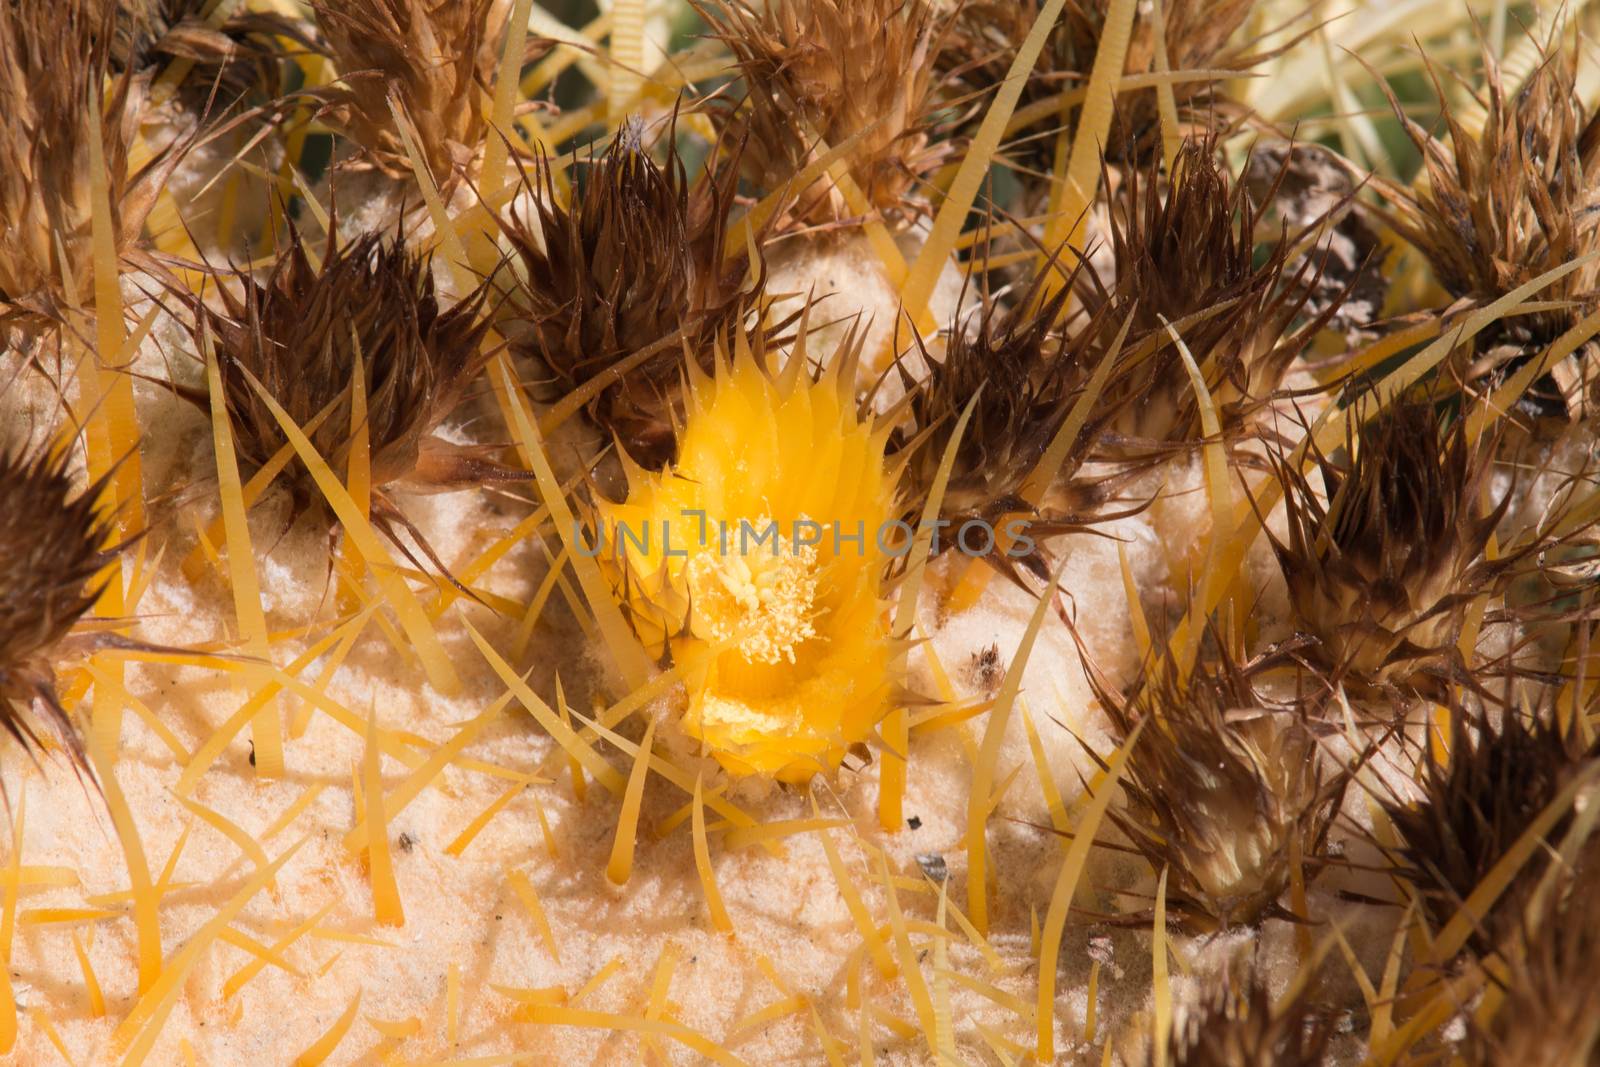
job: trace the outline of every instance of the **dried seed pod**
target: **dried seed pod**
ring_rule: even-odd
[[[484,288],[447,310],[438,304],[428,257],[408,251],[402,236],[366,235],[340,248],[331,235],[320,264],[315,266],[300,235],[294,229],[264,282],[239,269],[218,290],[222,309],[209,308],[175,284],[174,291],[192,306],[197,351],[214,344],[238,456],[250,468],[262,466],[287,443],[281,428],[245,375],[253,376],[305,432],[320,455],[341,478],[346,473],[353,437],[351,407],[357,365],[362,368],[375,518],[383,522],[405,522],[388,497],[389,490],[445,491],[507,476],[481,449],[451,444],[434,433],[460,405],[466,388],[492,354],[485,346]],[[300,477],[290,480],[298,514],[321,497],[302,468]],[[202,406],[209,402],[203,390],[189,397]]]
[[[746,329],[747,313],[758,316],[765,271],[744,252],[726,255],[727,219],[738,176],[733,165],[710,169],[692,185],[670,139],[666,165],[655,164],[641,145],[639,127],[630,124],[593,166],[571,205],[560,205],[547,161],[538,160],[531,181],[524,175],[532,218],[514,207],[501,226],[520,268],[517,285],[498,316],[514,352],[536,361],[547,382],[545,401],[552,401],[605,374],[616,379],[587,402],[586,411],[600,427],[614,434],[635,462],[655,470],[673,457],[684,351],[708,357],[713,341]]]
[[[37,746],[38,736],[24,712],[35,708],[60,736],[80,766],[84,764],[83,744],[57,697],[51,655],[100,595],[96,577],[115,556],[107,547],[112,532],[110,522],[98,505],[104,480],[76,492],[65,453],[0,446],[0,603],[0,728],[26,747]]]
[[[1172,1031],[1167,1061],[1178,1067],[1324,1067],[1334,1032],[1327,1014],[1313,1009],[1302,986],[1288,1003],[1275,1007],[1264,982],[1252,977],[1242,992],[1225,985]]]
[[[849,172],[869,208],[892,215],[920,209],[913,193],[921,177],[941,163],[950,148],[929,137],[936,41],[941,21],[931,0],[780,0],[753,6],[745,0],[695,0],[696,9],[733,52],[748,91],[748,107],[723,116],[725,122],[749,132],[751,146],[744,159],[747,174],[762,190],[778,190],[824,150],[858,134],[862,137],[850,155]],[[796,219],[823,224],[859,214],[827,178],[807,189],[794,189]]]
[[[1225,654],[1213,664],[1202,664],[1184,684],[1171,660],[1146,673],[1130,696],[1119,696],[1094,680],[1097,696],[1123,738],[1142,720],[1147,724],[1127,763],[1123,783],[1128,800],[1127,811],[1111,815],[1117,826],[1156,869],[1168,869],[1168,915],[1188,930],[1206,932],[1253,925],[1270,918],[1293,918],[1278,902],[1290,881],[1294,855],[1313,869],[1324,856],[1328,833],[1348,780],[1346,773],[1324,779],[1317,745],[1298,702],[1276,707],[1260,697],[1246,670]]]
[[[1487,434],[1476,446],[1468,441],[1465,419],[1446,427],[1430,405],[1396,400],[1350,436],[1346,452],[1354,458],[1341,462],[1314,451],[1325,492],[1319,493],[1295,465],[1275,456],[1278,476],[1285,489],[1286,541],[1271,534],[1298,624],[1318,638],[1321,662],[1339,678],[1369,684],[1416,682],[1418,672],[1450,662],[1468,604],[1474,597],[1496,590],[1523,553],[1508,553],[1490,561],[1484,549],[1511,496],[1491,505],[1485,491],[1494,470],[1493,443]]]
[[[1436,931],[1444,925],[1567,784],[1600,758],[1600,742],[1583,742],[1576,723],[1564,729],[1550,708],[1527,711],[1511,703],[1496,716],[1472,710],[1453,700],[1448,705],[1450,727],[1447,762],[1436,759],[1433,745],[1426,746],[1418,776],[1422,798],[1412,805],[1391,797],[1378,797],[1399,836],[1398,872],[1415,886]],[[1542,853],[1529,860],[1479,921],[1468,945],[1480,957],[1497,949],[1517,926],[1530,894],[1548,866]],[[1572,817],[1567,812],[1544,837],[1558,843]]]
[[[1600,248],[1600,220],[1592,191],[1600,181],[1600,116],[1586,109],[1575,92],[1577,58],[1572,50],[1556,48],[1512,98],[1491,56],[1485,56],[1487,116],[1479,133],[1466,128],[1446,102],[1442,114],[1450,135],[1447,146],[1406,116],[1392,94],[1391,101],[1410,139],[1423,155],[1428,182],[1409,185],[1373,178],[1388,207],[1376,212],[1429,261],[1439,282],[1450,295],[1473,306],[1486,305],[1542,274]],[[1588,263],[1541,290],[1537,299],[1558,304],[1536,313],[1505,318],[1483,331],[1451,371],[1463,383],[1494,381],[1535,355],[1600,304],[1600,264]],[[1596,346],[1590,342],[1523,398],[1523,414],[1588,417],[1600,401]]]
[[[413,171],[389,103],[391,97],[417,132],[416,145],[437,184],[451,186],[470,164],[484,138],[487,126],[478,94],[492,83],[510,10],[509,0],[314,0],[315,15],[343,81],[325,93],[324,117],[361,146],[370,162],[394,177],[409,178]]]
[[[58,3],[0,3],[0,319],[60,320],[71,292],[86,306],[91,300],[91,137],[100,137],[118,251],[133,244],[176,157],[171,153],[153,158],[140,169],[131,168],[128,156],[137,121],[136,88],[128,76],[117,78],[104,104],[100,129],[89,127],[89,93],[101,93],[106,84],[114,8],[107,0],[62,0]]]
[[[957,12],[939,58],[939,71],[970,95],[986,97],[1007,78],[1011,64],[1043,6],[1042,0],[951,0]],[[1163,4],[1167,67],[1173,71],[1224,71],[1237,75],[1277,54],[1278,50],[1256,53],[1232,40],[1255,8],[1255,0],[1167,0]],[[1110,0],[1080,0],[1066,4],[1023,91],[1022,108],[1087,84],[1105,29]],[[1160,114],[1154,88],[1120,95],[1105,149],[1111,162],[1145,164],[1161,154]],[[1184,132],[1199,136],[1210,132],[1231,112],[1245,110],[1230,103],[1215,80],[1183,79],[1171,83]],[[1126,76],[1156,72],[1158,39],[1154,9],[1141,3],[1135,16],[1124,65]],[[1035,173],[1053,173],[1056,132],[1051,129],[1027,134],[1007,151]],[[1044,123],[1055,123],[1059,110],[1043,112]]]
[[[1300,277],[1286,276],[1285,261],[1292,241],[1286,233],[1259,263],[1256,257],[1256,211],[1243,184],[1234,181],[1217,154],[1214,140],[1184,142],[1165,180],[1158,161],[1130,171],[1112,206],[1110,240],[1114,275],[1105,280],[1093,269],[1078,273],[1076,289],[1102,335],[1114,333],[1129,315],[1133,319],[1127,343],[1136,363],[1104,400],[1120,412],[1109,429],[1122,437],[1131,453],[1191,442],[1200,436],[1199,406],[1191,382],[1168,326],[1177,332],[1204,373],[1227,432],[1236,431],[1278,389],[1290,365],[1338,306],[1335,300],[1317,316],[1306,315],[1307,288]]]

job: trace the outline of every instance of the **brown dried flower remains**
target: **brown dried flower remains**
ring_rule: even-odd
[[[987,94],[1003,82],[1017,53],[1044,4],[1039,0],[969,0],[961,3],[939,65],[948,78],[971,93]],[[1232,42],[1255,8],[1255,0],[1164,0],[1167,64],[1172,71],[1220,70],[1239,74],[1269,57]],[[1104,31],[1110,0],[1074,0],[1067,4],[1024,88],[1022,107],[1086,86]],[[1161,129],[1155,89],[1120,94],[1105,153],[1112,162],[1142,164],[1160,155]],[[1215,129],[1217,116],[1233,109],[1215,81],[1201,78],[1173,81],[1173,92],[1185,133],[1202,136]],[[1125,75],[1151,74],[1157,70],[1157,26],[1151,4],[1138,5],[1124,65]],[[1059,110],[1050,111],[1051,127],[1031,130],[1008,152],[1039,173],[1053,172]]]
[[[1259,263],[1256,254],[1257,211],[1243,183],[1235,182],[1218,156],[1214,139],[1184,142],[1167,177],[1159,161],[1129,170],[1111,210],[1110,248],[1114,274],[1105,280],[1093,269],[1077,273],[1076,288],[1105,342],[1131,316],[1128,347],[1136,362],[1102,401],[1119,412],[1110,429],[1135,451],[1156,446],[1191,442],[1200,436],[1200,409],[1188,374],[1168,327],[1176,330],[1204,375],[1227,432],[1236,431],[1279,388],[1289,367],[1339,305],[1334,299],[1318,315],[1306,315],[1308,289],[1302,278],[1286,276],[1285,263],[1294,238],[1285,232]]]
[[[736,164],[712,167],[692,186],[670,139],[665,165],[656,164],[644,149],[637,126],[628,126],[591,168],[571,204],[561,205],[547,161],[539,160],[525,185],[535,206],[528,216],[513,208],[502,226],[520,268],[518,285],[499,315],[513,351],[537,363],[550,402],[603,375],[614,379],[585,405],[591,419],[616,437],[635,462],[655,470],[673,457],[684,351],[708,358],[718,337],[726,342],[759,312],[764,270],[743,252],[726,255],[727,221],[737,179]],[[636,358],[621,374],[620,363]]]
[[[112,527],[98,505],[103,482],[75,492],[66,453],[0,447],[0,728],[26,747],[35,747],[40,739],[25,713],[35,709],[60,736],[81,766],[84,760],[82,742],[57,697],[51,655],[82,616],[91,609],[99,594],[96,578],[114,556],[107,547]]]
[[[1328,833],[1348,780],[1344,773],[1325,780],[1316,743],[1297,702],[1277,707],[1261,699],[1246,670],[1225,656],[1213,664],[1203,664],[1183,683],[1170,660],[1145,674],[1131,697],[1117,696],[1095,681],[1096,692],[1118,732],[1126,738],[1141,720],[1146,726],[1129,758],[1123,783],[1128,800],[1127,811],[1110,817],[1155,869],[1168,869],[1168,909],[1173,921],[1194,932],[1210,932],[1293,916],[1278,903],[1289,884],[1295,855],[1312,869],[1323,860]]]
[[[358,365],[368,416],[361,429],[369,442],[375,518],[401,521],[385,491],[391,488],[422,491],[462,488],[495,476],[498,469],[479,450],[446,442],[434,433],[458,408],[469,384],[490,357],[483,344],[487,328],[482,289],[452,307],[442,308],[435,292],[429,259],[406,250],[403,238],[369,234],[339,248],[332,239],[317,266],[298,233],[291,229],[289,239],[264,281],[241,269],[219,287],[220,310],[192,298],[198,347],[203,350],[206,334],[214,345],[239,458],[252,469],[265,464],[287,443],[280,426],[245,375],[253,376],[301,428],[336,473],[345,476],[355,434],[351,414]],[[303,467],[292,483],[297,513],[319,498]]]
[[[1376,210],[1399,235],[1425,255],[1442,287],[1453,297],[1481,307],[1544,273],[1600,248],[1600,207],[1594,190],[1600,185],[1600,116],[1586,110],[1575,92],[1577,59],[1571,50],[1558,50],[1547,57],[1513,96],[1491,57],[1486,56],[1487,83],[1482,96],[1488,114],[1480,134],[1469,131],[1447,104],[1442,111],[1449,143],[1429,135],[1390,98],[1410,139],[1423,155],[1428,181],[1414,186],[1374,178],[1389,208]],[[1543,289],[1537,299],[1562,303],[1557,308],[1504,319],[1479,337],[1453,371],[1465,382],[1496,377],[1537,353],[1600,304],[1600,264],[1591,261]],[[1592,341],[1533,392],[1530,398],[1537,413],[1593,414],[1600,397]]]
[[[1594,980],[1600,969],[1600,893],[1595,893],[1593,880],[1600,871],[1600,848],[1591,837],[1571,869],[1553,882],[1542,906],[1520,924],[1515,942],[1500,952],[1509,969],[1503,985],[1505,997],[1487,1026],[1475,1026],[1462,1050],[1467,1067],[1497,1067],[1503,1063],[1525,1067],[1588,1067],[1600,1061],[1600,983]]]
[[[298,22],[280,15],[236,9],[213,21],[209,14],[217,6],[206,0],[120,0],[117,6],[116,34],[112,46],[112,69],[153,76],[178,61],[190,64],[181,81],[181,97],[193,111],[202,111],[211,100],[217,108],[246,97],[277,98],[283,87],[283,65],[287,58],[286,40],[309,48],[312,42]]]
[[[1492,439],[1470,443],[1464,418],[1445,428],[1440,415],[1428,404],[1396,400],[1349,438],[1346,461],[1313,454],[1323,484],[1321,493],[1291,462],[1275,461],[1285,490],[1287,532],[1285,540],[1272,537],[1298,623],[1318,639],[1321,660],[1339,678],[1369,684],[1414,681],[1418,671],[1450,662],[1469,602],[1497,588],[1517,559],[1512,553],[1488,560],[1484,548],[1509,502],[1509,494],[1492,504],[1485,493],[1494,469]]]
[[[1208,998],[1172,1035],[1167,1062],[1179,1067],[1324,1067],[1334,1032],[1327,1015],[1313,1010],[1302,987],[1287,1004],[1276,1007],[1265,983],[1253,978],[1242,991],[1225,986]]]
[[[819,141],[833,147],[855,135],[862,137],[849,156],[849,173],[869,208],[892,214],[919,208],[913,199],[919,179],[943,160],[950,147],[930,138],[928,128],[934,106],[933,62],[943,21],[930,0],[778,0],[755,6],[743,0],[697,0],[695,7],[733,52],[749,94],[747,107],[723,119],[750,132],[750,145],[744,160],[748,176],[765,191],[778,190],[820,154]],[[808,189],[793,189],[796,218],[818,224],[856,215],[830,178],[823,178]]]
[[[0,318],[61,319],[71,293],[84,305],[91,303],[91,136],[101,139],[118,250],[127,248],[137,237],[175,158],[155,157],[136,172],[130,168],[128,152],[137,124],[136,87],[127,75],[117,78],[102,99],[102,122],[99,130],[89,128],[90,94],[104,92],[115,8],[104,0],[53,0],[45,3],[0,3]]]
[[[1009,309],[986,294],[972,321],[954,326],[942,360],[929,359],[926,379],[914,384],[907,373],[910,436],[904,445],[907,520],[915,522],[934,485],[940,465],[964,409],[976,401],[957,450],[939,513],[956,530],[968,521],[981,520],[997,530],[1006,514],[1028,514],[1033,532],[1040,536],[1088,525],[1101,518],[1096,509],[1112,493],[1112,479],[1084,470],[1097,456],[1101,432],[1118,415],[1116,405],[1097,399],[1058,469],[1032,504],[1023,494],[1029,480],[1076,404],[1084,398],[1101,360],[1115,357],[1100,345],[1100,331],[1061,321],[1071,289],[1063,288],[1052,299],[1040,300],[1038,283]],[[1115,383],[1120,369],[1112,367],[1108,381]],[[955,543],[954,536],[941,539],[944,546]]]
[[[1456,700],[1449,704],[1448,761],[1438,760],[1430,744],[1420,766],[1421,799],[1414,805],[1389,797],[1379,797],[1400,839],[1400,873],[1415,885],[1435,931],[1444,925],[1567,784],[1600,756],[1600,742],[1584,742],[1576,722],[1564,728],[1552,708],[1542,707],[1529,711],[1512,704],[1496,715],[1473,710]],[[1549,864],[1541,852],[1521,868],[1510,885],[1480,919],[1468,945],[1480,956],[1499,948],[1509,933],[1519,928],[1524,907]],[[1567,813],[1544,838],[1558,844],[1572,819]]]
[[[450,185],[467,168],[488,130],[480,98],[485,87],[491,84],[509,14],[510,0],[315,0],[317,21],[342,78],[341,84],[325,92],[324,116],[363,148],[370,162],[395,177],[411,177],[412,167],[389,103],[391,95],[416,131],[416,145],[437,184]]]

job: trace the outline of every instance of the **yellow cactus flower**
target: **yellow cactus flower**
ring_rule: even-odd
[[[597,526],[619,595],[645,640],[686,668],[689,702],[683,726],[731,773],[800,782],[837,767],[850,746],[863,742],[888,708],[891,646],[881,585],[894,489],[885,467],[885,431],[859,419],[854,400],[850,351],[815,381],[801,373],[801,355],[776,375],[741,342],[731,366],[720,358],[714,378],[691,366],[686,416],[675,463],[655,474],[629,464],[626,501],[602,506]]]

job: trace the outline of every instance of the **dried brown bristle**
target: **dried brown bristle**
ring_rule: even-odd
[[[1449,663],[1471,599],[1494,589],[1516,561],[1515,553],[1487,560],[1484,549],[1510,498],[1491,503],[1484,492],[1495,468],[1489,434],[1476,446],[1468,442],[1464,418],[1445,427],[1439,414],[1428,404],[1397,400],[1351,435],[1346,451],[1354,460],[1337,461],[1314,451],[1324,490],[1320,493],[1295,465],[1274,459],[1285,492],[1286,540],[1271,534],[1298,624],[1317,638],[1321,662],[1340,679],[1370,684],[1416,682],[1419,671]]]
[[[1410,805],[1389,797],[1379,797],[1400,839],[1400,873],[1415,886],[1436,931],[1447,923],[1529,826],[1573,778],[1600,757],[1600,742],[1582,742],[1576,723],[1564,730],[1548,707],[1530,713],[1512,704],[1495,716],[1452,701],[1447,705],[1450,721],[1447,762],[1440,762],[1430,744],[1421,760],[1421,801]],[[1530,892],[1548,867],[1542,851],[1521,868],[1510,886],[1480,918],[1468,944],[1480,956],[1495,950],[1518,924]],[[1566,813],[1544,837],[1558,843],[1572,817]]]
[[[1252,977],[1243,992],[1225,986],[1215,993],[1172,1032],[1167,1061],[1178,1067],[1324,1067],[1334,1031],[1327,1014],[1311,1008],[1303,988],[1288,1003],[1275,1008],[1270,993],[1262,980]]]
[[[724,118],[750,134],[750,147],[745,156],[746,173],[764,191],[777,191],[820,153],[819,140],[832,147],[859,133],[863,137],[850,154],[849,173],[871,209],[893,214],[920,208],[912,195],[920,178],[943,161],[950,147],[930,139],[927,128],[933,107],[933,61],[942,21],[930,0],[777,0],[755,7],[743,0],[696,0],[695,7],[733,52],[748,91],[748,106]],[[830,179],[822,179],[810,188],[792,190],[796,218],[821,223],[856,216]]]
[[[1119,696],[1094,682],[1100,702],[1124,738],[1142,721],[1147,726],[1129,757],[1123,781],[1129,809],[1111,818],[1156,870],[1168,870],[1167,905],[1171,920],[1196,933],[1255,925],[1265,919],[1294,917],[1278,903],[1290,882],[1294,854],[1312,871],[1323,861],[1328,833],[1347,783],[1347,774],[1324,780],[1317,745],[1297,701],[1278,707],[1262,699],[1246,670],[1223,653],[1214,663],[1202,663],[1185,683],[1170,661],[1147,671],[1130,697]]]
[[[300,235],[294,229],[264,282],[239,269],[218,288],[222,310],[213,310],[191,297],[198,350],[203,350],[202,331],[213,341],[238,455],[247,468],[260,467],[287,443],[280,426],[242,372],[252,374],[302,429],[336,474],[345,475],[353,439],[351,405],[357,354],[363,367],[375,516],[384,517],[387,486],[422,491],[458,488],[482,482],[496,470],[477,450],[447,443],[434,433],[462,402],[464,390],[488,360],[483,288],[449,309],[440,308],[428,257],[408,251],[402,238],[369,234],[339,248],[330,240],[320,266],[314,266]],[[292,483],[297,512],[321,498],[302,466]]]
[[[590,400],[585,409],[600,427],[615,434],[634,462],[655,470],[672,458],[675,448],[674,421],[685,349],[708,358],[715,338],[730,339],[759,308],[765,269],[752,270],[747,252],[725,255],[727,220],[737,178],[735,165],[712,167],[692,186],[669,136],[666,165],[656,164],[641,145],[638,127],[629,124],[592,167],[570,206],[559,203],[548,162],[541,159],[525,183],[536,205],[530,218],[514,207],[502,227],[521,268],[518,286],[503,306],[500,320],[515,353],[534,359],[547,383],[547,400],[554,400],[648,349],[655,351]]]
[[[1406,116],[1397,99],[1390,98],[1410,139],[1422,153],[1428,181],[1411,186],[1374,178],[1390,208],[1379,212],[1399,235],[1426,256],[1438,281],[1452,296],[1482,307],[1544,273],[1600,248],[1600,214],[1594,210],[1593,190],[1600,181],[1600,117],[1584,108],[1575,91],[1577,57],[1571,50],[1558,50],[1547,57],[1512,97],[1492,57],[1485,56],[1487,83],[1482,91],[1488,115],[1479,135],[1464,128],[1447,103],[1442,110],[1450,140],[1443,144]],[[1453,369],[1465,383],[1495,377],[1535,354],[1600,304],[1600,263],[1587,263],[1541,290],[1538,300],[1565,303],[1549,310],[1502,319],[1480,335]],[[1592,342],[1534,390],[1524,407],[1534,413],[1587,414],[1599,403]]]
[[[1500,951],[1508,969],[1503,985],[1505,997],[1486,1026],[1473,1025],[1462,1050],[1467,1067],[1497,1067],[1503,1063],[1526,1067],[1582,1067],[1600,1062],[1600,983],[1594,979],[1600,972],[1600,893],[1595,893],[1593,880],[1600,871],[1600,849],[1591,838],[1569,873],[1559,876],[1543,907],[1521,922],[1514,943]]]
[[[136,240],[172,160],[158,156],[136,173],[130,171],[128,153],[136,121],[132,81],[127,75],[117,79],[104,103],[101,129],[89,129],[90,93],[101,94],[106,83],[114,7],[108,0],[62,0],[51,3],[0,3],[0,221],[0,318],[60,319],[71,291],[84,306],[91,303],[91,193],[90,136],[101,137],[115,233],[122,248]]]
[[[466,170],[485,135],[487,124],[480,98],[483,86],[491,85],[510,8],[509,0],[314,0],[315,15],[343,81],[323,94],[328,98],[322,116],[361,146],[369,161],[394,177],[411,177],[412,167],[388,101],[391,95],[417,131],[416,145],[437,184],[450,185]]]
[[[1096,456],[1100,432],[1117,414],[1114,405],[1097,401],[1036,507],[1023,498],[1023,488],[1077,402],[1085,395],[1100,360],[1113,357],[1100,346],[1100,330],[1062,323],[1069,288],[1041,302],[1038,283],[1009,309],[987,296],[973,322],[953,326],[943,359],[928,359],[927,378],[915,385],[908,380],[911,437],[904,476],[909,521],[920,515],[962,411],[976,396],[976,404],[961,439],[941,504],[939,518],[950,521],[953,532],[969,521],[981,521],[996,529],[1007,514],[1027,515],[1035,535],[1082,527],[1097,520],[1096,507],[1112,492],[1108,478],[1083,475],[1084,466]],[[958,543],[954,535],[940,539],[944,548]]]
[[[1287,234],[1273,245],[1263,261],[1256,259],[1256,211],[1244,185],[1234,180],[1217,154],[1214,140],[1185,141],[1166,178],[1158,161],[1130,170],[1111,210],[1110,247],[1114,276],[1104,280],[1093,270],[1079,272],[1077,290],[1103,334],[1115,332],[1126,317],[1133,316],[1127,346],[1142,357],[1103,402],[1118,408],[1118,418],[1110,428],[1136,446],[1191,442],[1200,436],[1199,404],[1181,357],[1167,330],[1170,322],[1202,369],[1227,431],[1234,431],[1278,389],[1287,370],[1336,308],[1337,301],[1299,326],[1309,292],[1302,279],[1285,276],[1285,261],[1292,242]]]
[[[35,708],[58,733],[80,766],[84,763],[82,741],[57,697],[51,652],[95,603],[99,592],[95,578],[114,556],[106,547],[111,534],[110,523],[97,504],[103,482],[75,492],[66,453],[0,446],[0,601],[0,727],[28,749],[37,745],[39,737],[24,712]]]
[[[939,64],[942,72],[970,93],[986,94],[1004,82],[1017,52],[1044,5],[1041,0],[970,0],[961,4]],[[1269,57],[1229,43],[1255,8],[1255,0],[1163,0],[1168,66],[1172,71],[1221,70],[1241,73]],[[1023,89],[1023,106],[1087,85],[1104,30],[1110,0],[1073,0],[1066,5]],[[1160,155],[1161,132],[1155,89],[1121,93],[1106,145],[1106,155],[1115,163],[1146,163]],[[1185,134],[1203,135],[1215,130],[1219,117],[1235,109],[1213,80],[1177,80],[1171,85]],[[1127,76],[1156,72],[1157,26],[1151,4],[1138,5],[1124,64]],[[1052,173],[1057,138],[1052,130],[1033,130],[1007,153],[1038,173]]]

